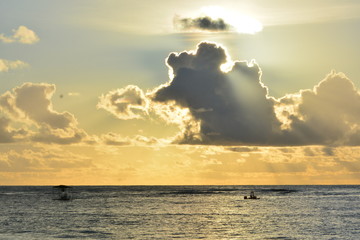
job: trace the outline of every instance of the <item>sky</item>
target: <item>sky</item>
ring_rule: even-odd
[[[352,184],[360,184],[360,49],[357,45],[360,41],[360,2],[353,0],[336,1],[330,0],[309,1],[264,0],[184,1],[77,0],[48,1],[44,0],[0,0],[0,185],[179,185]]]

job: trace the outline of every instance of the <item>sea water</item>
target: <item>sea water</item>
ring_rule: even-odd
[[[0,190],[0,239],[190,239],[360,239],[360,186],[73,186],[72,191],[73,199],[69,201],[53,200],[53,188],[48,186],[2,186]],[[261,199],[255,200],[245,200],[243,195],[249,195],[252,190]]]

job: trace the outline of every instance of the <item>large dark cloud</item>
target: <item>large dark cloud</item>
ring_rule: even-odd
[[[233,29],[233,27],[222,19],[220,18],[216,19],[212,19],[212,18],[208,16],[204,16],[196,18],[182,18],[178,16],[174,16],[174,25],[177,29],[184,30],[192,30],[213,31],[228,31],[232,29]]]
[[[312,89],[307,89],[276,99],[268,95],[268,90],[261,80],[262,71],[255,61],[239,61],[231,62],[224,48],[217,44],[209,42],[201,42],[194,51],[175,53],[171,53],[165,61],[169,69],[170,81],[156,88],[140,98],[149,103],[142,112],[150,112],[149,117],[157,114],[168,122],[177,124],[181,130],[175,141],[179,143],[190,144],[285,146],[303,145],[326,145],[331,147],[345,145],[360,145],[360,95],[358,90],[350,79],[341,73],[331,72],[328,76]],[[109,107],[119,109],[119,105],[109,102]],[[326,152],[331,156],[331,148],[327,148]],[[125,106],[132,106],[133,100]]]
[[[185,143],[191,143],[193,139],[191,135],[200,134],[201,138],[201,142],[219,144],[234,143],[259,144],[269,144],[274,140],[276,133],[279,129],[280,123],[277,119],[274,112],[274,104],[273,100],[267,97],[267,89],[260,81],[261,70],[255,62],[235,62],[230,71],[226,73],[220,70],[220,66],[227,62],[227,55],[224,48],[214,43],[203,42],[198,45],[196,52],[192,53],[184,52],[177,54],[173,53],[168,56],[167,63],[172,71],[174,76],[169,84],[159,89],[153,94],[152,100],[165,103],[173,101],[180,106],[184,108],[188,108],[195,121],[200,122],[200,133],[186,132],[183,138],[180,142]]]

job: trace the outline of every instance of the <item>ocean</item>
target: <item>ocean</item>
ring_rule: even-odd
[[[0,186],[0,239],[360,239],[360,186],[354,186],[73,186],[71,192],[73,200],[67,201],[53,200],[55,193],[51,186]],[[245,200],[243,195],[249,195],[252,190],[261,199],[255,200]]]

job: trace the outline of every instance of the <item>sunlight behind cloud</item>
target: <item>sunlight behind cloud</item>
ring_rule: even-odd
[[[207,7],[202,7],[200,11],[200,14],[208,16],[212,18],[213,19],[222,19],[226,22],[233,26],[236,30],[237,32],[241,33],[254,34],[258,32],[262,31],[263,27],[262,23],[249,15],[238,12],[235,13],[218,6],[205,6]]]

